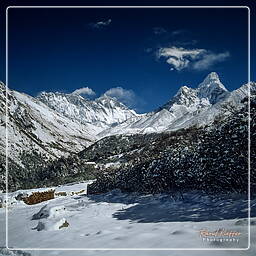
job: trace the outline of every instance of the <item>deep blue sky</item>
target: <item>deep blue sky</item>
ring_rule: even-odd
[[[9,87],[35,96],[41,91],[60,91],[69,93],[78,88],[89,86],[99,96],[109,89],[118,86],[133,91],[136,96],[133,105],[139,112],[150,111],[165,103],[183,85],[194,87],[211,71],[216,71],[227,89],[234,90],[247,81],[247,9],[29,9],[9,9]],[[161,48],[170,48],[172,47],[188,49],[205,49],[209,55],[227,54],[229,55],[213,65],[199,70],[188,67],[181,70],[169,70],[173,67],[167,63],[165,58],[156,59],[156,52]],[[110,24],[98,28],[92,25],[100,21],[107,21],[111,19]],[[154,33],[156,27],[163,29],[158,29],[158,34]]]

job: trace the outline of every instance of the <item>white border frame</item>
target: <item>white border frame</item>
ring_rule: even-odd
[[[206,8],[222,8],[231,9],[235,8],[246,9],[248,10],[248,31],[247,29],[248,37],[248,84],[250,84],[250,74],[251,66],[250,51],[251,47],[250,42],[250,8],[247,6],[8,6],[6,9],[6,152],[6,203],[8,206],[8,127],[8,119],[9,121],[8,112],[8,10],[18,8],[68,8],[72,9],[79,8],[91,8],[98,9],[103,8],[116,9],[120,8],[141,9],[153,8],[157,9],[170,8],[176,8],[180,9],[195,8],[199,9]],[[227,250],[236,251],[245,251],[250,249],[251,232],[250,217],[250,213],[251,209],[250,204],[251,197],[250,188],[250,173],[251,169],[250,162],[250,148],[251,144],[250,137],[250,88],[248,85],[248,95],[249,99],[248,104],[248,246],[245,248],[8,248],[8,207],[6,207],[6,226],[5,224],[6,232],[5,231],[6,238],[5,240],[7,249],[13,251],[11,250],[44,251],[56,250],[67,251],[96,251],[94,250],[103,251],[111,250],[114,251],[223,251]]]

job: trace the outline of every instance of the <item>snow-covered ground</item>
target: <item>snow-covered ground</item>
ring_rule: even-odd
[[[178,251],[102,251],[98,250],[88,251],[62,251],[58,250],[42,251],[31,251],[26,248],[134,248],[148,248],[152,249],[163,248],[199,248],[203,249],[248,248],[247,203],[246,197],[243,198],[235,195],[213,197],[194,192],[183,194],[184,199],[179,195],[172,196],[163,194],[159,195],[139,195],[134,193],[126,194],[117,190],[101,195],[86,195],[87,182],[53,188],[58,192],[66,192],[68,195],[34,205],[28,205],[15,199],[18,194],[23,193],[29,194],[33,191],[43,191],[47,189],[20,191],[9,194],[10,199],[8,220],[9,248],[23,248],[22,251],[9,251],[0,248],[0,255],[108,255],[197,255],[255,255],[256,249],[255,235],[256,231],[256,213],[252,211],[251,228],[251,246],[250,250],[236,251]],[[213,232],[219,229],[241,233],[232,237],[232,241],[207,241],[200,236],[200,230]],[[5,208],[0,208],[0,246],[5,247]],[[256,200],[250,202],[255,209]],[[83,193],[72,195],[72,192],[82,192]],[[221,238],[227,238],[224,234]]]

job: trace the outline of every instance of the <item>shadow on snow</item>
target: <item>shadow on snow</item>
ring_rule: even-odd
[[[134,193],[123,193],[118,190],[113,190],[111,192],[99,195],[86,195],[89,199],[95,202],[120,203],[125,205],[119,210],[113,214],[113,217],[119,220],[129,220],[143,223],[162,222],[180,222],[191,221],[195,222],[206,221],[216,221],[225,219],[248,218],[248,204],[247,197],[233,194],[213,196],[203,194],[200,192],[183,193],[183,198],[178,194],[174,196],[169,194],[147,195],[142,195]],[[256,212],[255,207],[252,207],[251,217],[256,216]],[[256,200],[251,201],[251,205],[256,205]]]

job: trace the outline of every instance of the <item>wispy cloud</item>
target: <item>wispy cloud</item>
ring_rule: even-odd
[[[204,55],[204,57],[193,64],[193,69],[198,70],[203,70],[208,69],[214,65],[215,64],[219,62],[225,61],[229,56],[230,58],[230,54],[229,52],[225,52],[223,53],[216,54],[212,53],[208,53]]]
[[[177,36],[183,34],[185,34],[187,31],[184,29],[177,29],[179,30],[175,30],[171,32],[172,37],[173,36]]]
[[[187,30],[183,29],[179,29],[171,31],[166,29],[162,27],[153,27],[152,29],[154,34],[157,35],[167,34],[173,37],[187,33]]]
[[[197,40],[193,39],[191,40],[185,40],[187,41],[183,40],[185,41],[179,40],[173,41],[173,44],[171,45],[174,45],[182,47],[188,46],[192,47],[190,46],[195,45],[199,42]]]
[[[90,27],[94,29],[101,29],[110,25],[112,21],[113,20],[109,19],[105,21],[99,21],[94,23],[90,23],[88,24],[89,26]]]
[[[181,28],[183,29],[169,30],[168,29],[161,27],[153,27],[152,29],[155,36],[151,39],[154,40],[159,40],[155,43],[158,44],[165,44],[168,42],[169,42],[177,47],[181,47],[190,46],[190,47],[198,43],[198,41],[192,38],[191,37],[191,32],[188,30]],[[155,48],[153,47],[151,46],[151,48]]]
[[[163,58],[165,59],[167,63],[171,66],[171,70],[176,70],[180,71],[184,69],[202,70],[206,70],[213,66],[215,64],[219,62],[221,62],[225,60],[230,56],[229,52],[219,53],[217,53],[217,54],[205,49],[187,49],[180,47],[173,46],[171,47],[160,48],[157,52],[156,55],[158,59]]]
[[[153,32],[155,35],[159,35],[167,33],[167,30],[162,27],[155,27],[153,28]]]
[[[115,98],[123,103],[128,106],[132,106],[136,104],[136,101],[137,97],[134,92],[133,90],[128,90],[121,87],[113,87],[115,88],[111,88],[104,93],[104,95],[109,96]]]
[[[87,87],[82,87],[84,88],[77,89],[71,93],[74,95],[90,96],[94,96],[96,94],[91,88]]]

